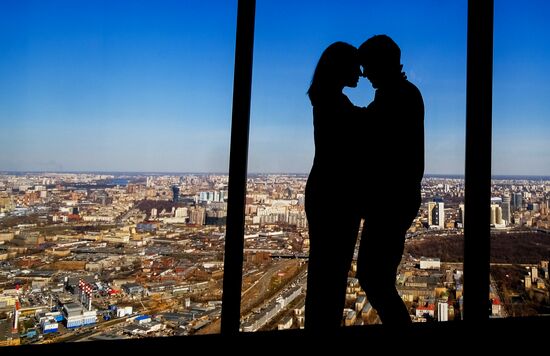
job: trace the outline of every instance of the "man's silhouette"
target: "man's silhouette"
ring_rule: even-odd
[[[424,106],[422,97],[418,89],[405,78],[400,61],[400,49],[392,39],[385,35],[378,35],[369,39],[359,47],[360,60],[363,67],[363,75],[369,79],[376,91],[374,100],[367,108],[367,114],[362,122],[364,138],[360,143],[360,161],[365,175],[362,200],[362,212],[365,222],[361,238],[356,275],[371,304],[377,311],[383,324],[404,325],[411,322],[408,310],[399,295],[395,287],[396,273],[403,253],[405,234],[417,214],[420,203],[420,185],[424,170]]]

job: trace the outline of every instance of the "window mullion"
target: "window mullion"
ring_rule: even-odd
[[[490,232],[491,159],[492,117],[492,76],[493,54],[493,18],[494,4],[493,0],[468,0],[467,75],[466,126],[465,206],[464,238],[464,319],[468,322],[487,321],[489,314]]]
[[[239,331],[244,238],[244,225],[249,132],[252,73],[255,9],[255,0],[239,0],[238,3],[234,79],[231,138],[229,170],[227,220],[225,242],[224,271],[222,306],[221,333],[228,335],[237,334]]]

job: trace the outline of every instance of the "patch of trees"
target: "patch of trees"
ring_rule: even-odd
[[[518,233],[500,233],[491,235],[491,263],[501,263],[536,264],[543,260],[550,260],[550,234],[526,231]],[[417,257],[425,256],[430,257],[438,257],[444,262],[463,262],[464,254],[464,240],[463,235],[447,236],[433,236],[425,235],[421,238],[417,238],[409,241],[405,247],[405,252]]]

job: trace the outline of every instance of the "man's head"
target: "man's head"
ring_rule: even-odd
[[[400,77],[402,66],[400,63],[401,52],[399,47],[388,35],[375,35],[363,43],[359,48],[359,55],[361,64],[363,68],[363,76],[368,78],[371,82],[374,88],[378,88],[388,82],[396,78]]]

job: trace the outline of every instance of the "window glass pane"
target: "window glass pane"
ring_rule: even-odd
[[[357,47],[374,34],[388,34],[400,46],[405,74],[421,91],[425,106],[425,177],[422,183],[422,203],[407,235],[404,257],[397,273],[397,287],[414,321],[449,320],[461,318],[462,270],[463,249],[460,208],[463,198],[467,2],[403,1],[389,3],[369,1],[321,2],[261,1],[257,3],[246,220],[245,255],[243,276],[242,329],[246,331],[303,327],[310,237],[304,204],[305,187],[315,154],[311,103],[306,93],[322,52],[334,41],[344,41]],[[356,164],[337,173],[321,204],[333,217],[326,220],[328,232],[331,224],[343,226],[339,218],[360,198],[362,205],[372,207],[379,212],[386,208],[398,214],[406,197],[396,196],[395,177],[385,177],[383,172],[374,172],[375,183],[352,182],[361,171],[372,169],[371,160],[391,148],[406,154],[409,148],[397,142],[392,132],[366,132],[365,136],[384,137],[384,145],[357,160]],[[355,279],[349,278],[342,324],[367,324],[381,322]],[[355,105],[366,107],[374,98],[374,90],[367,78],[360,78],[357,88],[346,88],[344,92]],[[342,236],[326,236],[337,248]],[[354,260],[348,276],[355,277],[356,265]],[[388,196],[379,200],[368,196]],[[336,264],[329,257],[325,264]]]
[[[550,114],[549,87],[550,44],[547,39],[550,28],[546,16],[550,8],[550,4],[544,1],[515,2],[499,0],[495,2],[493,127],[493,146],[491,220],[491,293],[492,309],[490,314],[494,317],[512,317],[548,314],[550,310],[548,295],[549,280],[548,271],[550,240],[549,206],[550,194],[550,129],[548,118]]]
[[[1,1],[0,6],[0,232],[0,328],[0,339],[18,344],[181,335],[219,332],[227,190],[236,14],[236,1],[77,1],[61,0],[43,1]]]

